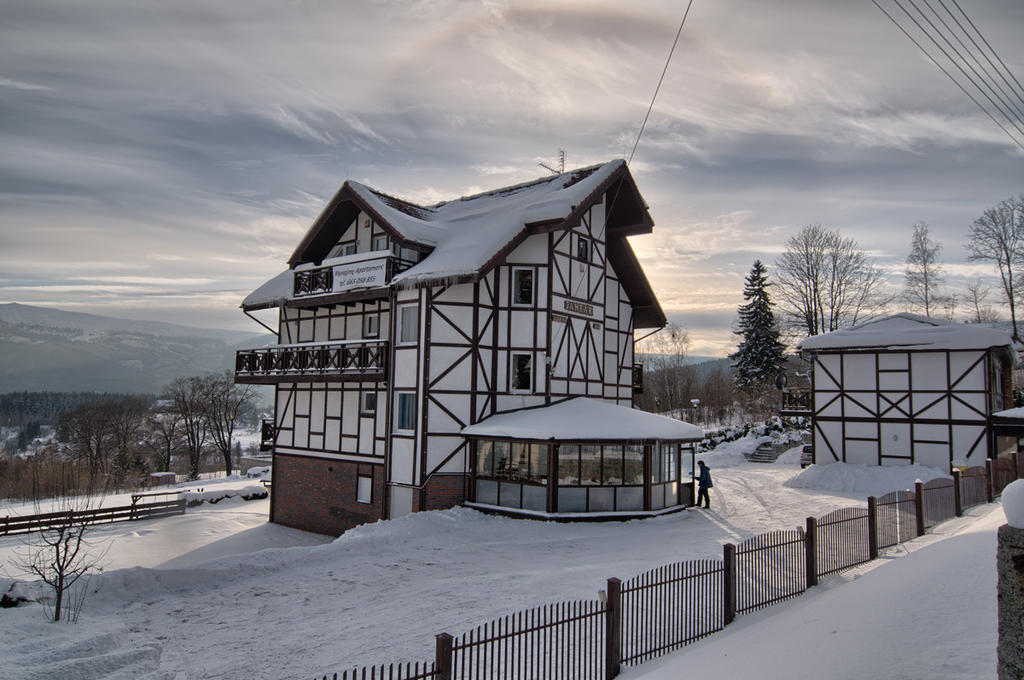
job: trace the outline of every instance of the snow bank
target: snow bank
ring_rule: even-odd
[[[219,489],[192,491],[185,491],[180,494],[180,498],[186,501],[189,507],[205,503],[214,504],[226,499],[239,498],[245,501],[266,498],[269,492],[261,485],[248,485],[241,488],[233,489]]]
[[[776,460],[776,464],[791,465],[797,465],[801,464],[801,458],[803,446],[801,445],[789,449],[779,456]]]
[[[1024,480],[1018,479],[1005,487],[1002,492],[1002,503],[1004,512],[1009,525],[1015,528],[1024,529]]]
[[[741,439],[720,444],[710,451],[696,455],[696,460],[702,460],[710,467],[714,468],[731,467],[749,462],[746,456],[754,452],[762,443],[773,443],[773,437],[766,435],[764,436],[747,436]]]
[[[837,492],[859,492],[871,495],[880,496],[895,490],[912,489],[916,481],[926,482],[936,478],[951,478],[941,470],[916,464],[905,466],[877,466],[836,462],[823,465],[812,465],[794,477],[784,482],[785,487]]]

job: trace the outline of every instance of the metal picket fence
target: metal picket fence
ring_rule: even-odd
[[[637,665],[723,629],[735,616],[796,596],[818,583],[819,578],[875,559],[881,549],[913,539],[937,523],[961,514],[965,508],[986,502],[1024,472],[1024,454],[1020,453],[954,474],[952,479],[938,479],[868,500],[867,507],[846,507],[806,520],[806,527],[759,534],[737,545],[724,544],[722,559],[693,560],[660,566],[625,581],[610,578],[601,599],[550,604],[496,619],[456,638],[444,632],[437,636],[434,663],[396,664],[357,668],[333,675],[331,680],[610,680],[618,675],[622,664]]]
[[[621,663],[638,664],[666,653],[722,629],[724,625],[723,591],[725,568],[722,560],[694,560],[666,565],[640,574],[624,582],[622,586],[622,607],[623,613],[621,655]]]

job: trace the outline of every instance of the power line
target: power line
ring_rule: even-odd
[[[1024,150],[1024,144],[1012,130],[1024,137],[1024,118],[1019,114],[1017,105],[1011,105],[1012,99],[996,81],[994,76],[989,72],[929,3],[929,0],[921,0],[938,18],[940,22],[978,66],[984,75],[978,72],[952,43],[947,35],[929,19],[913,0],[906,0],[930,27],[930,31],[898,0],[892,1],[962,76],[966,83],[992,106],[987,106],[973,94],[920,42],[888,11],[876,0],[872,0],[873,4],[938,68],[972,101],[1020,148]],[[1013,81],[1021,86],[999,56],[955,0],[951,0]],[[938,0],[969,39],[978,49],[987,62],[992,63],[990,58],[942,1]],[[994,70],[1017,98],[1024,101],[1017,89],[1010,85],[1005,75],[993,65]],[[1005,120],[1009,127],[999,120],[993,112],[992,107]],[[948,45],[953,55],[939,44],[940,39]],[[1003,98],[995,92],[996,87],[1004,94]],[[989,92],[994,94],[999,103],[995,101]],[[995,89],[989,81],[996,84]],[[978,83],[980,79],[985,87]]]
[[[678,29],[671,49],[666,60],[664,67],[653,95],[648,109],[644,118],[636,140],[627,160],[627,166],[631,161],[644,131],[669,65],[691,7],[693,0],[689,1]]]

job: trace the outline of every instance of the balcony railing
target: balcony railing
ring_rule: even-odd
[[[385,254],[381,256],[350,262],[326,261],[330,263],[319,267],[295,270],[293,278],[293,299],[301,299],[331,295],[340,295],[358,289],[380,289],[385,287],[392,277],[413,266],[416,262]]]
[[[328,343],[289,345],[257,349],[241,350],[236,352],[235,382],[240,383],[317,382],[364,381],[386,380],[386,369],[388,342],[380,340],[360,340]]]
[[[811,411],[811,392],[808,390],[787,388],[782,391],[782,405],[780,411],[780,415],[808,415]]]

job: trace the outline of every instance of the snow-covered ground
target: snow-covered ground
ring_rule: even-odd
[[[888,482],[833,465],[842,484],[819,477],[816,489],[785,485],[802,474],[793,450],[773,466],[743,463],[742,451],[752,443],[744,439],[701,456],[711,465],[715,480],[711,511],[693,510],[657,518],[628,522],[560,524],[488,516],[463,508],[410,515],[398,520],[362,526],[333,541],[266,523],[267,501],[227,501],[190,510],[185,516],[97,528],[96,537],[111,540],[105,573],[92,578],[92,591],[77,626],[46,624],[40,605],[0,610],[0,654],[3,675],[14,680],[33,678],[166,678],[311,677],[357,665],[431,659],[436,632],[459,634],[496,617],[548,602],[594,597],[609,576],[624,578],[670,561],[721,556],[721,546],[767,530],[800,526],[808,515],[819,515],[913,483],[894,469]],[[770,617],[796,611],[835,592],[860,587],[844,574],[790,603],[741,618],[720,636],[732,638],[748,628],[771,629]],[[979,581],[936,564],[927,567],[936,599]],[[993,571],[995,521],[980,507],[971,513],[990,549],[973,557],[978,573]],[[836,621],[803,627],[799,643],[812,646],[841,622],[848,639],[859,634],[855,620],[836,612]],[[994,587],[964,606],[994,620]],[[970,517],[943,526],[928,541],[973,527]],[[944,678],[994,677],[994,661],[965,675],[945,671]],[[10,555],[20,543],[14,537],[0,539],[0,555],[11,573]],[[886,559],[856,573],[859,581],[891,568]],[[909,657],[933,654],[934,647],[904,650]],[[994,658],[994,636],[979,655]],[[727,653],[743,657],[745,641]],[[942,626],[962,632],[966,627],[952,621]],[[901,604],[891,592],[888,607],[911,606]],[[709,660],[704,670],[714,675],[719,669]],[[12,579],[0,579],[0,588],[7,590]],[[921,626],[935,621],[925,613]],[[831,671],[817,677],[843,677]],[[791,676],[757,673],[762,678]],[[680,654],[700,649],[707,641]]]

